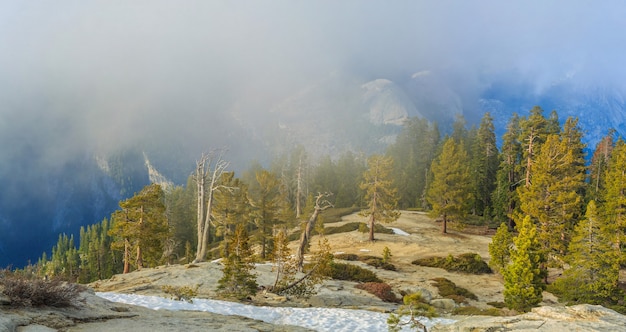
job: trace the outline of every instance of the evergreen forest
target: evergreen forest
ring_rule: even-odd
[[[396,220],[399,210],[422,210],[441,221],[441,232],[466,224],[481,225],[498,230],[490,247],[492,268],[504,276],[505,302],[511,308],[524,312],[541,301],[541,290],[548,289],[570,303],[595,303],[610,306],[623,302],[624,296],[619,287],[619,270],[626,265],[626,142],[608,128],[605,137],[594,147],[586,147],[576,118],[559,119],[556,111],[548,113],[535,106],[527,116],[512,115],[498,144],[492,116],[486,112],[478,126],[469,127],[460,115],[449,134],[442,135],[437,124],[421,118],[408,118],[396,139],[382,154],[370,156],[348,151],[338,156],[311,156],[302,146],[295,146],[287,153],[275,157],[269,166],[252,162],[241,175],[230,171],[228,157],[224,150],[213,150],[199,157],[195,170],[184,185],[163,186],[153,183],[119,204],[119,209],[101,222],[80,229],[79,238],[62,234],[49,254],[44,252],[38,262],[26,268],[42,276],[61,276],[66,279],[86,283],[143,268],[161,265],[199,262],[233,255],[234,250],[242,250],[236,240],[245,233],[260,260],[270,260],[281,244],[276,242],[276,234],[300,234],[300,227],[315,213],[320,212],[321,223],[332,214],[361,211],[369,219],[370,239],[374,240],[374,223]],[[552,268],[564,269],[563,275],[548,285],[547,271]],[[316,210],[316,198],[322,195],[333,208]]]

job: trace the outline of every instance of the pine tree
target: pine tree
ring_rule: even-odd
[[[502,223],[497,230],[495,235],[492,238],[492,240],[488,247],[489,253],[491,258],[489,262],[489,266],[496,272],[501,272],[508,264],[510,260],[510,251],[512,247],[513,243],[512,236],[508,229],[508,226],[504,223]]]
[[[254,256],[249,244],[249,237],[245,228],[242,224],[238,224],[230,240],[229,246],[231,249],[227,256],[222,261],[224,266],[222,278],[218,282],[218,292],[224,296],[240,300],[244,300],[256,294],[258,286],[254,272]]]
[[[496,176],[496,187],[492,194],[492,198],[494,209],[494,220],[501,222],[506,222],[513,229],[513,212],[519,204],[516,189],[519,186],[521,177],[520,172],[520,163],[522,156],[522,150],[521,145],[518,139],[520,135],[519,118],[517,114],[513,114],[507,126],[507,131],[503,136],[503,140],[500,158],[500,164]]]
[[[527,186],[518,188],[521,215],[529,215],[538,225],[538,237],[546,256],[550,258],[551,262],[557,264],[565,254],[572,230],[582,213],[583,200],[582,191],[585,185],[584,181],[585,175],[584,161],[579,153],[574,149],[576,145],[566,139],[562,139],[556,135],[549,135],[541,148],[533,166],[532,182]]]
[[[554,123],[550,123],[543,115],[543,109],[536,105],[530,112],[529,116],[520,120],[520,135],[518,139],[522,146],[522,151],[523,161],[522,168],[525,180],[525,186],[530,186],[531,176],[533,170],[533,165],[536,152],[537,152],[550,133],[555,134],[559,132],[552,132]]]
[[[433,179],[427,193],[428,202],[432,205],[431,215],[436,217],[442,216],[443,220],[442,229],[442,233],[446,233],[448,218],[463,218],[467,213],[469,208],[467,204],[472,198],[470,183],[469,160],[462,144],[457,144],[452,138],[448,138],[445,142],[441,153],[434,161],[431,166],[431,171]]]
[[[609,222],[613,223],[617,228],[617,234],[619,235],[615,240],[615,245],[623,249],[626,242],[626,150],[626,143],[620,138],[616,143],[614,148],[611,154],[606,172],[604,176],[606,188],[603,197],[603,214],[609,218]],[[622,255],[622,261],[626,258]]]
[[[563,276],[556,281],[553,287],[560,292],[560,297],[566,301],[600,303],[610,298],[618,287],[619,271],[619,254],[614,245],[616,230],[615,225],[602,218],[598,214],[595,202],[591,201],[587,206],[587,211],[585,216],[576,227],[566,260],[571,268],[564,271]]]
[[[422,196],[425,191],[427,183],[428,171],[438,145],[439,134],[435,125],[431,125],[426,119],[414,117],[407,120],[404,124],[402,130],[398,135],[396,142],[387,149],[387,155],[393,159],[394,168],[392,173],[394,186],[398,189],[399,204],[400,208],[407,208],[417,206],[423,207]]]
[[[400,213],[397,209],[397,204],[396,189],[393,187],[390,175],[393,165],[393,159],[378,155],[374,155],[368,159],[368,170],[363,173],[363,181],[359,187],[365,191],[365,198],[368,208],[361,212],[361,216],[369,217],[369,240],[374,242],[374,231],[376,222],[381,222],[388,223],[399,219]]]
[[[603,177],[606,173],[611,154],[614,147],[614,142],[613,138],[615,131],[611,130],[608,135],[602,138],[600,142],[598,142],[592,155],[591,163],[589,167],[589,171],[588,180],[589,186],[586,192],[587,194],[588,200],[594,200],[597,202],[601,202],[603,191],[604,193],[606,179]]]
[[[488,111],[483,117],[472,144],[471,173],[472,171],[472,187],[474,199],[474,207],[475,213],[489,218],[492,210],[492,193],[495,189],[496,183],[496,174],[498,170],[499,162],[498,150],[496,144],[495,129],[493,123],[493,119]]]
[[[529,216],[526,216],[518,226],[518,236],[514,238],[514,247],[511,251],[511,263],[503,270],[504,284],[504,297],[506,306],[511,309],[523,312],[529,311],[533,307],[539,304],[542,300],[542,295],[545,285],[542,280],[545,274],[541,267],[544,260],[537,237],[536,227],[532,222]]]
[[[281,208],[286,204],[286,199],[281,195],[279,179],[272,173],[266,170],[261,170],[256,173],[256,182],[255,186],[251,186],[250,196],[254,221],[258,229],[256,236],[257,240],[261,246],[261,258],[265,260],[272,249],[272,240],[274,227],[280,223],[279,217],[280,217]]]
[[[156,266],[163,260],[163,243],[169,236],[169,230],[165,211],[164,194],[159,184],[151,184],[132,197],[119,203],[121,209],[112,214],[112,226],[108,233],[116,239],[112,244],[112,249],[119,250],[124,249],[124,273],[129,273],[131,260],[131,249],[136,251],[134,264],[138,270],[145,266],[143,265]]]

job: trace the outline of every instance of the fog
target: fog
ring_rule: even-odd
[[[475,117],[477,97],[493,85],[513,81],[526,83],[536,94],[565,79],[577,85],[623,90],[626,66],[622,63],[626,39],[626,21],[623,17],[626,7],[622,1],[318,1],[68,1],[32,1],[0,1],[0,166],[1,200],[13,199],[12,206],[24,191],[32,191],[45,177],[63,169],[69,161],[95,154],[105,154],[137,145],[168,146],[165,150],[180,153],[179,162],[193,164],[193,156],[213,147],[229,145],[233,155],[250,153],[250,159],[261,157],[237,144],[238,133],[232,131],[229,125],[243,122],[249,139],[262,140],[263,135],[254,131],[268,121],[269,111],[289,97],[336,74],[362,82],[382,78],[398,81],[408,80],[414,72],[433,71],[460,96],[465,114]],[[0,207],[0,226],[12,223],[5,214]]]
[[[340,72],[367,80],[376,78],[405,79],[418,70],[436,70],[444,73],[471,108],[471,99],[499,79],[528,80],[538,92],[556,81],[574,77],[582,84],[622,85],[624,67],[619,63],[625,43],[623,13],[626,6],[619,2],[527,1],[523,2],[401,1],[388,2],[372,1],[152,1],[11,1],[0,4],[0,122],[4,147],[31,139],[49,146],[43,161],[53,162],[85,148],[112,149],[165,130],[173,136],[183,136],[191,143],[206,139],[214,114],[236,112],[250,121],[251,117],[262,119],[273,105],[333,72]]]

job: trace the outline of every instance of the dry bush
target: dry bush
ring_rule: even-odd
[[[63,281],[61,279],[55,278],[48,280],[29,278],[24,275],[18,274],[5,270],[0,273],[0,284],[3,293],[9,300],[12,306],[42,306],[44,305],[56,307],[64,307],[75,306],[79,300],[79,296],[86,288],[80,285]]]
[[[400,303],[401,301],[393,292],[391,288],[388,284],[379,282],[369,282],[365,283],[359,284],[354,287],[362,289],[376,296],[382,300],[386,302]]]

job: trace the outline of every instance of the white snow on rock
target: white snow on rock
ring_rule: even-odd
[[[95,294],[110,301],[141,306],[157,310],[185,310],[210,312],[225,315],[238,315],[278,325],[294,325],[309,328],[318,331],[348,332],[361,331],[386,331],[388,314],[364,310],[341,309],[335,308],[301,308],[279,307],[263,307],[225,301],[202,299],[194,299],[192,303],[167,299],[161,297],[132,294],[125,294],[106,292],[100,292]],[[424,318],[420,321],[429,328],[437,324],[452,324],[454,320],[437,318],[433,319]]]

